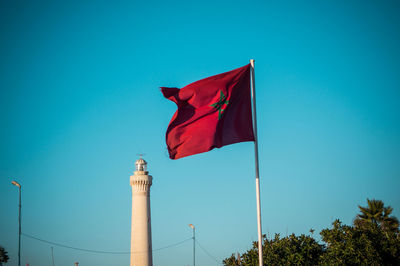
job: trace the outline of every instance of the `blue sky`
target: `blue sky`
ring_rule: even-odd
[[[17,265],[18,191],[10,182],[15,179],[23,185],[23,232],[46,240],[80,248],[111,251],[130,251],[131,189],[128,182],[138,153],[143,153],[154,180],[151,193],[153,249],[161,248],[191,237],[190,222],[196,226],[198,242],[218,260],[248,249],[257,236],[253,144],[249,142],[232,145],[206,153],[173,161],[168,158],[164,137],[167,126],[177,106],[160,95],[159,86],[183,86],[199,79],[246,65],[252,57],[256,60],[256,79],[263,232],[272,237],[276,233],[308,233],[311,227],[318,232],[337,218],[350,225],[357,212],[357,205],[366,205],[366,198],[380,199],[394,208],[394,214],[400,218],[400,108],[400,40],[399,1],[234,1],[129,1],[125,2],[79,1],[1,1],[0,6],[0,200],[0,245],[5,247],[11,257],[9,265]],[[129,255],[93,254],[54,246],[55,265],[72,265],[76,260],[82,265],[129,265]],[[180,245],[153,253],[155,265],[192,265],[192,243],[188,241]],[[22,262],[42,266],[51,265],[51,245],[22,237]],[[213,259],[197,247],[197,265],[218,265]]]

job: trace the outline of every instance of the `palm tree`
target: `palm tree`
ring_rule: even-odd
[[[368,206],[366,207],[358,206],[361,212],[362,213],[357,215],[354,221],[354,225],[361,228],[372,224],[384,230],[389,231],[399,231],[399,220],[394,216],[390,216],[393,211],[393,208],[389,206],[385,207],[383,201],[379,200],[372,199],[372,200],[367,199]]]

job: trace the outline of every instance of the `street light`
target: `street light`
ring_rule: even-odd
[[[19,188],[19,230],[18,247],[18,266],[20,266],[20,257],[21,239],[21,185],[16,181],[12,181],[11,183]]]
[[[195,228],[193,224],[189,224],[189,228],[190,226],[193,230],[193,266],[195,266]]]

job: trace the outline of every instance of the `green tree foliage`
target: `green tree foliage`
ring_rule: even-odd
[[[316,242],[316,240],[310,236],[305,235],[303,234],[299,236],[292,234],[288,237],[280,238],[279,234],[276,234],[274,239],[264,241],[263,250],[263,254],[267,254],[263,259],[265,265],[316,265],[318,262],[320,257],[324,251],[324,247]]]
[[[368,228],[372,224],[376,225],[380,228],[386,231],[398,231],[399,226],[399,222],[397,218],[393,216],[390,216],[393,210],[391,206],[385,207],[383,201],[379,200],[372,199],[372,200],[367,199],[368,206],[366,207],[358,206],[361,212],[361,213],[357,215],[354,221],[354,225],[357,227],[361,227]]]
[[[374,200],[368,200],[368,207],[361,207],[359,206],[361,213],[357,215],[354,221],[354,226],[343,225],[339,220],[334,221],[331,228],[324,229],[320,232],[322,244],[318,243],[312,236],[303,235],[297,236],[293,234],[289,236],[282,238],[277,233],[273,239],[269,240],[264,236],[263,245],[263,261],[265,265],[400,265],[400,239],[399,224],[396,217],[390,216],[393,210],[391,207],[385,207],[382,201]],[[243,266],[258,265],[258,243],[253,241],[253,247],[249,250],[241,255],[236,257],[233,255],[223,261],[223,265],[236,266]],[[315,230],[310,230],[311,235]]]
[[[321,259],[322,264],[337,265],[400,265],[400,235],[396,232],[388,232],[374,224],[368,226],[364,225],[363,227],[355,227],[344,225],[337,219],[333,224],[333,229],[325,229],[321,231],[322,240],[326,243],[327,249]]]
[[[280,234],[276,234],[273,239],[269,240],[264,235],[263,254],[264,265],[314,265],[318,264],[320,256],[324,253],[324,247],[316,242],[316,240],[310,236],[307,236],[303,234],[299,236],[293,234],[284,238],[280,238]],[[240,257],[237,258],[233,255],[223,261],[224,265],[258,265],[258,242],[253,242],[253,248],[245,253]]]
[[[9,257],[8,258],[7,252],[4,248],[0,246],[0,266],[1,266],[8,261]]]
[[[241,263],[241,258],[239,253],[237,253],[237,257],[236,258],[234,254],[233,254],[228,258],[223,261],[224,265],[237,266],[244,265],[242,264]]]

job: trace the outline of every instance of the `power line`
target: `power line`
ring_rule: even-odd
[[[162,250],[168,248],[176,246],[181,244],[187,241],[192,239],[192,237],[187,239],[186,239],[174,244],[169,245],[161,248],[151,250],[154,251],[152,252]]]
[[[80,248],[62,244],[50,241],[43,239],[30,235],[24,233],[20,233],[25,237],[30,238],[41,242],[60,247],[70,249],[86,252],[93,253],[103,254],[107,254],[122,255],[131,254],[131,252],[117,251],[111,251],[97,250]],[[171,248],[177,246],[186,242],[193,239],[192,237],[180,241],[160,248],[155,249],[151,250],[154,252],[169,248]],[[217,258],[212,255],[201,245],[197,239],[195,241],[202,250],[213,260],[218,264],[222,264]],[[140,252],[133,252],[136,253],[142,253]]]
[[[80,251],[95,253],[110,254],[128,254],[131,252],[120,252],[106,251],[102,251],[96,250],[86,249],[75,247],[65,245],[46,240],[33,236],[23,233],[22,234],[23,236],[36,240],[42,242],[60,247],[77,250]]]
[[[204,252],[217,263],[219,264],[223,264],[219,261],[212,255],[203,247],[202,246],[198,241],[197,238],[195,241]]]
[[[102,251],[98,250],[86,249],[70,246],[46,240],[33,236],[23,233],[22,234],[23,236],[42,242],[56,246],[75,250],[93,253],[110,254],[119,254],[117,255],[126,254],[131,254],[131,252],[110,251]],[[160,248],[154,249],[151,251],[157,251],[176,246],[181,244],[192,239],[193,238],[188,238],[186,239],[176,243],[165,246]],[[136,253],[142,253],[140,252],[133,252]]]

